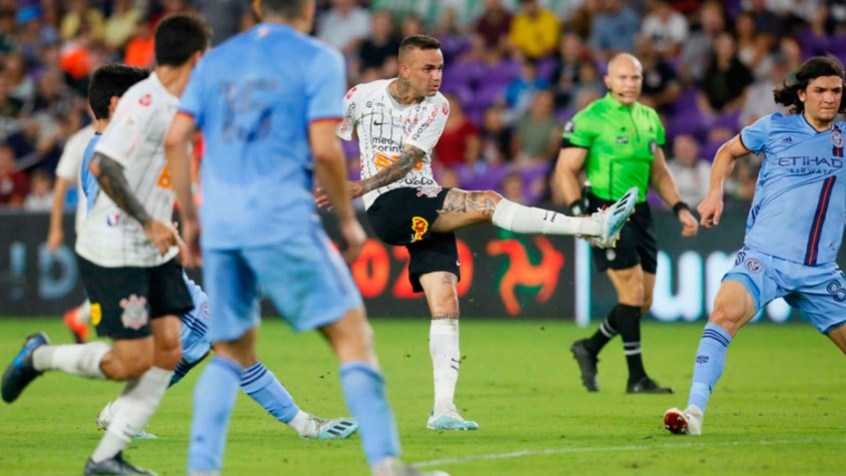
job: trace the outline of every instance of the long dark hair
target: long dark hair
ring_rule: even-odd
[[[817,78],[825,76],[836,76],[844,80],[844,68],[841,62],[835,57],[831,55],[814,57],[802,63],[793,80],[785,80],[782,87],[774,90],[774,99],[776,103],[789,107],[790,112],[794,114],[800,114],[804,112],[804,104],[799,98],[798,91],[805,90],[810,82]],[[842,96],[838,112],[842,113],[846,112],[846,93]]]

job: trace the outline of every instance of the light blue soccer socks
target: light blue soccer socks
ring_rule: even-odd
[[[341,365],[340,370],[340,377],[347,405],[353,415],[360,423],[359,431],[368,463],[372,467],[386,458],[399,456],[400,448],[397,430],[393,414],[385,394],[385,384],[383,376],[370,365],[363,362],[349,362]]]
[[[259,361],[245,370],[240,382],[241,389],[273,416],[283,423],[289,423],[297,414],[300,410],[289,393],[272,372]]]
[[[238,394],[239,384],[244,373],[243,368],[235,361],[216,355],[203,372],[194,389],[194,406],[190,438],[188,461],[189,472],[217,471],[221,469],[230,415]]]
[[[704,329],[696,355],[694,371],[689,397],[688,406],[695,405],[704,412],[713,389],[723,372],[725,365],[725,360],[727,348],[732,339],[731,335],[719,326],[709,322]]]

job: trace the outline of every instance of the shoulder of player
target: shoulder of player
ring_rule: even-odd
[[[359,83],[347,91],[345,98],[353,102],[366,99],[381,93],[387,89],[387,83],[391,80],[377,80],[366,83]]]

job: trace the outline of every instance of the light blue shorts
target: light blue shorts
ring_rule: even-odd
[[[363,306],[362,299],[346,265],[322,229],[315,227],[284,242],[271,245],[230,250],[203,249],[204,281],[213,314],[208,335],[212,342],[236,340],[251,328],[258,326],[260,319],[259,300],[261,296],[260,286],[272,300],[282,317],[298,332],[325,326],[338,320],[350,310]]]
[[[834,263],[810,266],[785,260],[744,247],[737,254],[734,266],[723,278],[737,281],[745,286],[754,299],[756,312],[776,298],[783,298],[790,306],[799,310],[808,318],[819,332],[825,334],[846,323],[846,280],[838,266]]]

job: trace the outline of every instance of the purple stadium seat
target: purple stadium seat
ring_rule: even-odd
[[[472,100],[470,104],[472,105],[471,109],[483,111],[492,105],[497,101],[502,99],[505,89],[505,85],[495,82],[490,83],[485,83],[481,88],[476,90]]]
[[[508,60],[504,60],[495,65],[489,66],[483,71],[480,81],[484,83],[481,87],[497,85],[504,89],[506,85],[516,78],[520,76],[520,66],[516,62]]]
[[[547,56],[539,61],[537,64],[537,68],[536,73],[537,77],[548,81],[552,81],[552,76],[559,64],[559,62],[557,58],[553,56]]]

